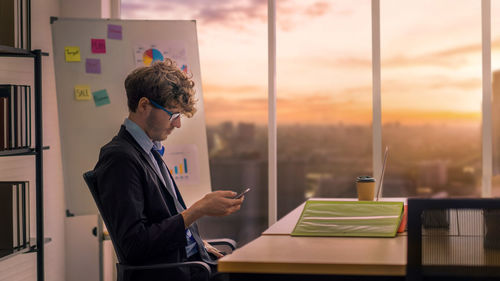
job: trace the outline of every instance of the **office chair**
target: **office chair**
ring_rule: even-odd
[[[417,198],[409,198],[408,203],[408,228],[407,281],[434,280],[488,280],[500,278],[500,199],[482,198],[429,199]]]
[[[142,271],[165,270],[197,269],[199,273],[196,275],[205,280],[209,280],[211,275],[211,270],[209,265],[204,262],[198,261],[193,261],[173,263],[169,263],[146,265],[132,265],[124,263],[124,255],[120,247],[116,244],[113,236],[114,232],[108,228],[109,232],[110,237],[118,259],[117,268],[117,281],[130,281],[134,272]],[[103,211],[103,207],[98,195],[98,189],[94,172],[93,171],[89,171],[83,174],[83,177],[90,191],[100,213],[106,226],[109,226],[106,214]],[[205,240],[213,246],[224,246],[228,247],[230,251],[234,250],[236,248],[236,244],[234,240],[225,238],[226,239],[221,239]]]

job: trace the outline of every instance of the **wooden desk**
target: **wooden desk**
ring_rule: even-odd
[[[302,204],[265,231],[263,235],[227,256],[219,260],[218,271],[228,273],[299,274],[365,275],[376,276],[402,276],[406,275],[407,235],[400,235],[394,238],[329,237],[293,237],[289,235],[292,231],[302,211],[304,204]]]
[[[219,272],[237,273],[298,274],[328,274],[353,275],[404,276],[406,272],[406,236],[399,236],[395,238],[361,238],[339,237],[294,237],[287,235],[263,235],[229,255],[219,260],[218,268]]]

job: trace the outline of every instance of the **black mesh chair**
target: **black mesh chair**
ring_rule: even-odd
[[[117,281],[127,281],[131,280],[134,273],[140,271],[171,270],[188,269],[186,270],[195,269],[197,273],[197,279],[209,280],[211,275],[211,270],[209,265],[200,261],[194,261],[174,263],[170,263],[146,265],[132,265],[124,263],[124,255],[121,250],[115,242],[112,230],[108,229],[110,237],[112,242],[118,259],[117,268]],[[107,227],[109,226],[106,214],[103,213],[103,207],[98,195],[98,189],[95,176],[93,171],[89,171],[84,173],[83,177],[92,195],[105,224]],[[205,240],[214,246],[224,246],[231,251],[236,248],[236,244],[234,240],[228,239],[215,239],[211,240]],[[168,280],[167,275],[165,280]]]
[[[426,280],[499,280],[500,276],[500,199],[479,198],[473,199],[458,198],[448,199],[435,199],[409,198],[408,203],[408,236],[407,281]]]

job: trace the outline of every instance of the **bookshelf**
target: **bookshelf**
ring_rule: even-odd
[[[33,93],[34,91],[34,127],[35,143],[34,147],[0,151],[0,157],[11,157],[31,155],[35,156],[35,194],[36,236],[34,243],[29,248],[14,252],[12,254],[2,257],[1,261],[21,253],[36,252],[37,258],[37,281],[44,281],[44,243],[50,241],[50,238],[44,238],[43,205],[43,151],[49,147],[43,146],[42,109],[42,56],[48,56],[48,54],[38,50],[29,51],[29,50],[4,46],[0,46],[0,57],[28,57],[33,58],[34,64],[33,72],[34,78]]]
[[[21,156],[32,155],[36,155],[36,152],[34,148],[22,148],[18,149],[6,150],[0,151],[0,157],[11,156]],[[41,148],[44,150],[50,149],[49,148],[51,147],[45,146]]]
[[[31,238],[30,240],[30,244],[31,246],[18,251],[13,251],[7,255],[2,255],[1,259],[0,257],[0,262],[7,259],[11,258],[16,255],[20,254],[37,252],[36,242],[36,238]],[[45,237],[44,239],[44,243],[47,243],[51,241],[51,238]],[[1,250],[0,252],[3,251],[5,252],[7,250]]]
[[[33,53],[30,51],[24,49],[9,47],[11,46],[6,46],[0,45],[0,56],[7,57],[33,57]]]

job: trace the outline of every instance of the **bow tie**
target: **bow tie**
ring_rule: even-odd
[[[156,144],[153,146],[153,150],[154,149],[162,156],[163,156],[165,151],[165,147],[162,145],[161,144],[157,145]],[[156,148],[160,145],[161,145],[161,149]]]

